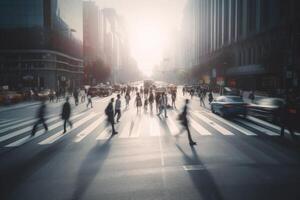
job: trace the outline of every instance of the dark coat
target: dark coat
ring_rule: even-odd
[[[66,120],[70,118],[71,112],[71,107],[69,102],[65,102],[67,103],[64,103],[62,111],[62,119],[65,119]]]
[[[109,122],[113,123],[114,121],[114,113],[113,104],[111,101],[106,108],[105,111],[106,116],[107,114],[108,120]]]

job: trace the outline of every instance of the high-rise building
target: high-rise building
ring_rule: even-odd
[[[297,0],[189,0],[184,17],[185,34],[188,39],[184,46],[185,54],[185,66],[196,68],[199,72],[197,79],[210,84],[226,85],[243,89],[258,89],[268,90],[283,89],[293,87],[299,87],[300,56],[296,53],[300,46],[299,32],[300,28],[299,24],[300,16],[298,11],[299,3]]]
[[[26,87],[39,89],[46,88],[58,90],[66,90],[75,88],[80,86],[83,74],[82,45],[82,0],[0,0],[0,85],[7,85],[13,89],[18,89]]]

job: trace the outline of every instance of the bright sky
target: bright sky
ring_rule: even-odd
[[[124,17],[127,22],[132,56],[136,59],[140,67],[145,75],[151,75],[152,69],[154,65],[159,64],[162,59],[162,53],[171,31],[180,26],[183,9],[187,0],[97,0],[99,7],[102,8],[108,7],[115,8],[118,14]]]

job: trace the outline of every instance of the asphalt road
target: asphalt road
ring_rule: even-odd
[[[190,124],[192,135],[197,144],[194,148],[190,147],[185,133],[175,138],[181,127],[176,119],[183,105],[184,97],[180,94],[177,101],[177,109],[169,109],[168,118],[158,117],[150,112],[137,114],[132,101],[129,109],[123,111],[121,122],[116,125],[119,134],[111,138],[110,127],[106,126],[104,110],[110,98],[94,98],[94,109],[89,109],[83,104],[77,107],[73,106],[73,112],[72,119],[74,123],[74,128],[63,135],[61,121],[59,116],[63,102],[47,104],[49,131],[45,133],[41,126],[35,137],[30,137],[30,132],[38,105],[0,111],[0,199],[25,200],[75,200],[79,199],[92,200],[161,200],[242,200],[283,200],[300,200],[300,142],[287,135],[283,138],[279,137],[279,128],[273,125],[254,118],[227,120],[213,114],[207,109],[200,107],[198,99],[193,99],[190,108]]]

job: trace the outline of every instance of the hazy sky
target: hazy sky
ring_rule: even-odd
[[[162,52],[171,30],[180,26],[183,9],[187,0],[96,0],[100,8],[110,7],[115,8],[118,14],[124,17],[127,22],[132,56],[137,59],[139,66],[146,74],[150,74],[152,68],[155,64],[159,64],[162,58]]]

